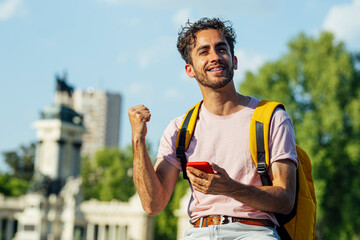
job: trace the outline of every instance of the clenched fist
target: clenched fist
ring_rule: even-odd
[[[146,123],[150,121],[151,115],[149,110],[146,106],[142,105],[138,105],[129,109],[128,112],[130,123],[132,128],[132,132],[133,138],[137,138],[144,139],[147,133],[147,125]]]

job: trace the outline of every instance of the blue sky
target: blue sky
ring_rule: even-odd
[[[235,52],[239,61],[239,69],[234,77],[236,85],[242,80],[245,70],[256,71],[264,62],[277,59],[287,51],[287,42],[301,32],[315,36],[325,29],[334,32],[338,40],[344,41],[350,51],[360,51],[360,0],[238,0],[209,1],[201,0],[181,0],[176,1],[162,0],[65,0],[61,1],[49,0],[0,0],[0,152],[16,149],[22,144],[26,144],[36,140],[36,133],[31,124],[39,118],[41,110],[46,106],[52,104],[55,87],[55,75],[67,72],[68,82],[76,88],[86,89],[92,87],[122,94],[123,100],[121,115],[120,145],[125,146],[131,143],[131,131],[126,109],[134,105],[145,104],[153,115],[148,127],[148,139],[152,144],[155,152],[163,131],[170,120],[180,115],[202,98],[195,80],[187,77],[184,70],[184,63],[176,49],[177,34],[182,24],[188,19],[193,21],[203,17],[218,17],[231,20],[237,34],[237,41]]]

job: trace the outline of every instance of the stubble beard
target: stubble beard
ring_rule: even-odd
[[[228,67],[228,65],[225,70],[227,71],[225,78],[221,81],[211,81],[209,77],[206,72],[201,72],[194,69],[195,77],[199,84],[201,84],[201,85],[215,90],[218,89],[225,87],[228,83],[232,81],[234,73],[234,69],[232,67]]]

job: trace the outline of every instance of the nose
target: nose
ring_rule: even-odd
[[[213,50],[212,52],[211,50],[210,57],[211,59],[209,60],[214,61],[218,61],[220,58],[219,53],[218,55],[217,51]]]

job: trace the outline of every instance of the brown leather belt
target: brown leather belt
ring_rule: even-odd
[[[273,222],[267,219],[251,219],[234,217],[215,215],[210,215],[212,216],[203,217],[194,222],[194,226],[195,228],[202,227],[206,227],[210,225],[220,225],[229,223],[234,222],[238,222],[244,224],[262,226],[270,227],[274,228],[275,226]]]

